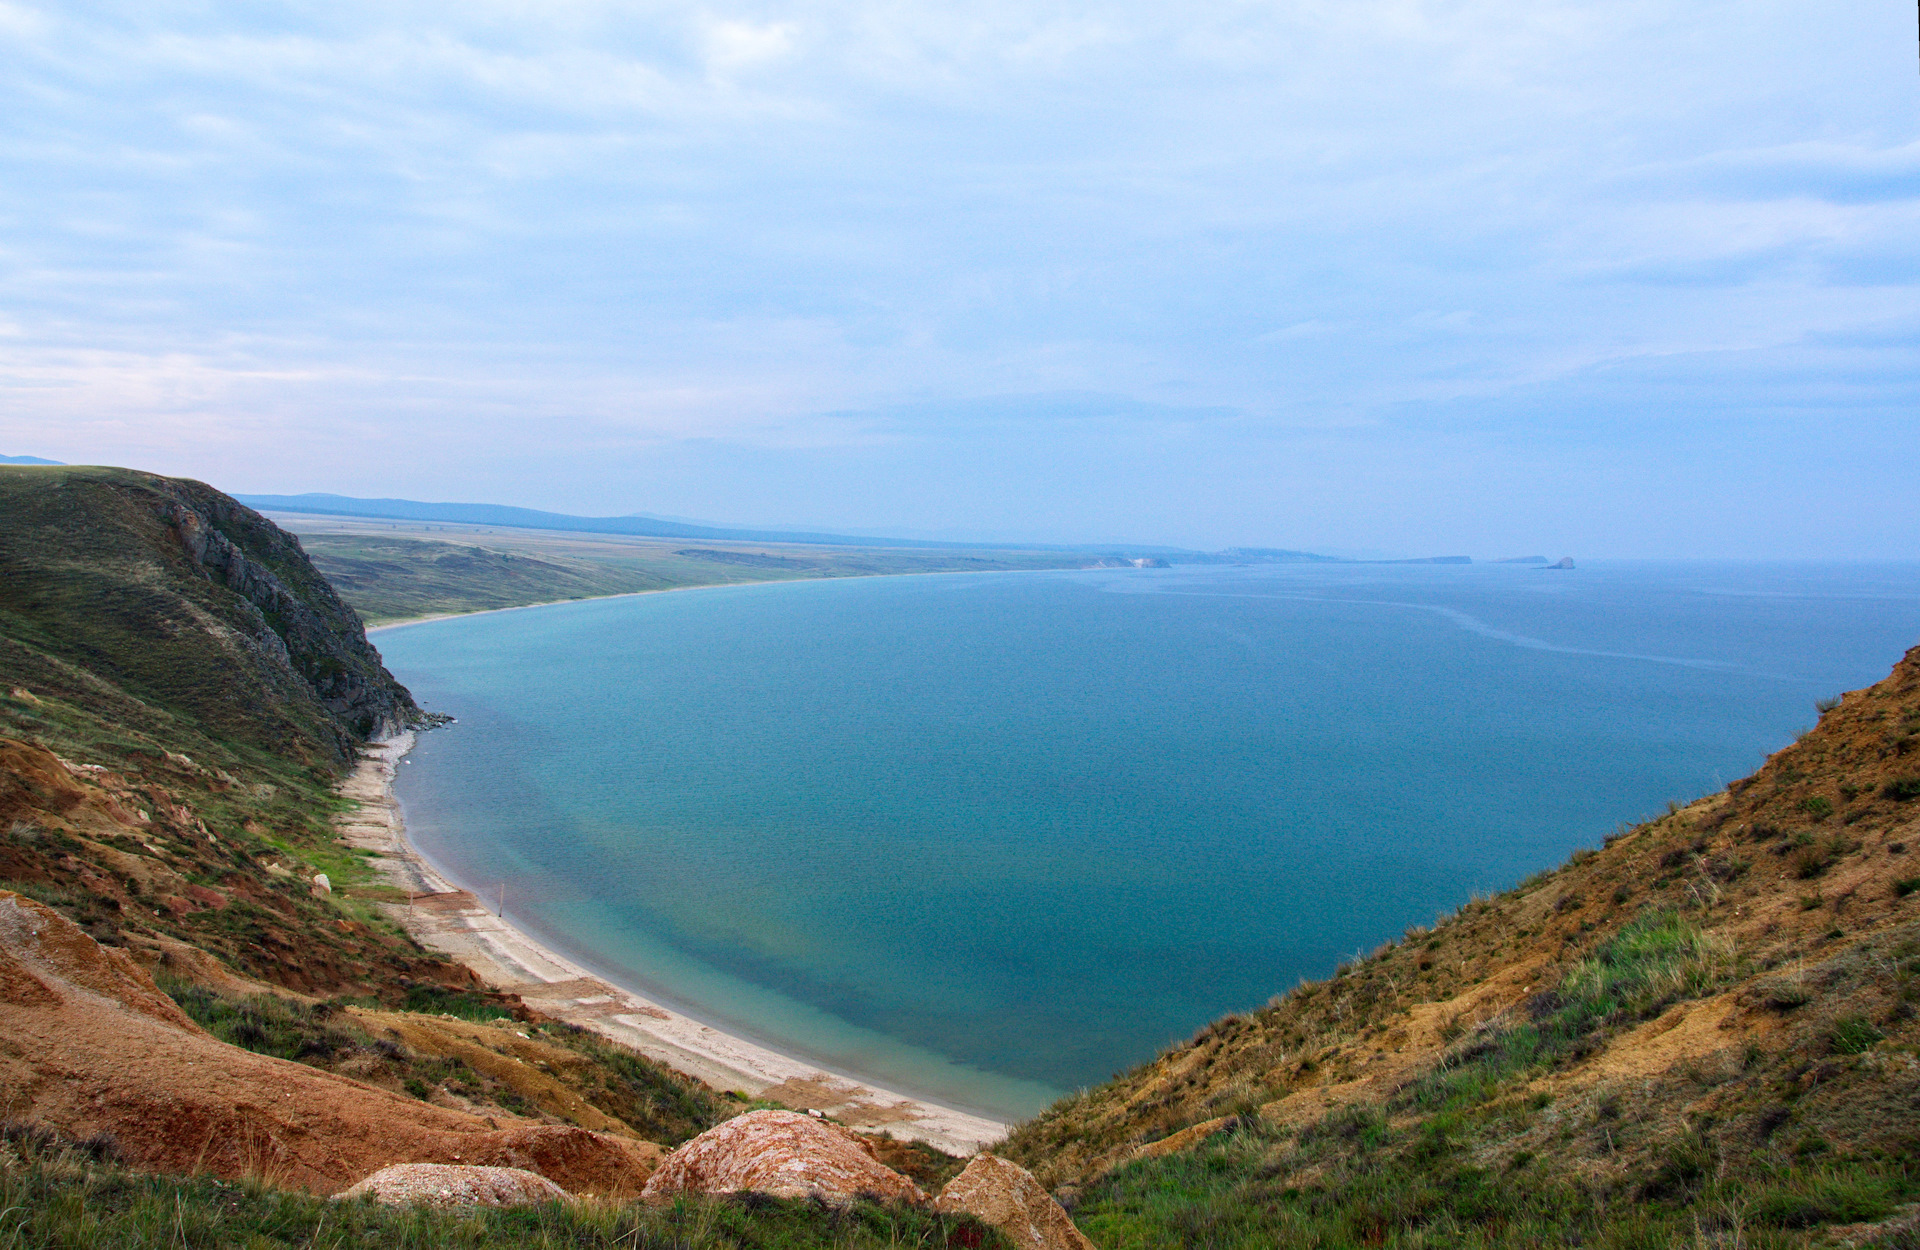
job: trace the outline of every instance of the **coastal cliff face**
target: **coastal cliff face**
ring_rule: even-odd
[[[247,637],[281,671],[295,675],[347,733],[360,740],[389,736],[413,723],[420,715],[409,693],[386,671],[355,615],[307,559],[297,539],[249,509],[197,483],[164,482],[176,499],[164,512],[185,554],[208,578],[232,591],[251,628]]]
[[[227,739],[339,772],[351,761],[356,743],[394,732],[420,717],[411,695],[385,670],[357,618],[309,561],[296,539],[248,508],[200,483],[117,469],[0,468],[0,675],[9,685],[87,688],[97,697],[102,686]]]
[[[357,621],[287,533],[207,486],[121,469],[0,467],[0,882],[57,906],[97,940],[154,964],[229,971],[290,990],[404,996],[404,981],[465,985],[467,971],[431,957],[364,914],[309,893],[317,871],[350,893],[369,873],[338,847],[329,820],[331,787],[364,740],[419,718],[412,696],[388,674]]]

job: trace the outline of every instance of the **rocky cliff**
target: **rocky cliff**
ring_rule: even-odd
[[[51,686],[103,698],[104,686],[216,736],[337,771],[351,761],[355,743],[396,730],[420,716],[410,694],[386,671],[357,618],[310,563],[297,540],[258,514],[203,484],[115,468],[0,468],[0,677],[28,689]]]

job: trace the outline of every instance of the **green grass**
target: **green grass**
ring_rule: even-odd
[[[1834,1053],[1844,1055],[1861,1055],[1885,1038],[1885,1034],[1875,1027],[1863,1016],[1853,1015],[1836,1019],[1829,1034],[1830,1046]]]
[[[289,1060],[327,1060],[341,1054],[373,1049],[372,1040],[331,1003],[310,1003],[274,995],[261,994],[241,998],[222,995],[206,987],[161,976],[157,984],[199,1025],[217,1039],[253,1052]]]
[[[402,1008],[408,1011],[448,1015],[465,1020],[481,1023],[514,1016],[512,1010],[484,994],[450,989],[437,985],[414,985],[407,989]]]
[[[1483,1102],[1516,1077],[1585,1056],[1599,1047],[1602,1030],[1651,1018],[1675,1002],[1712,992],[1735,968],[1734,958],[1725,945],[1676,913],[1658,910],[1642,915],[1572,969],[1555,989],[1528,1000],[1525,1021],[1486,1028],[1457,1046],[1440,1067],[1412,1085],[1403,1100],[1426,1110]]]
[[[1920,797],[1920,776],[1908,776],[1889,781],[1882,786],[1882,794],[1886,797],[1900,802]]]
[[[389,1038],[376,1036],[335,1002],[310,1002],[267,993],[241,997],[161,976],[159,984],[195,1022],[218,1039],[247,1050],[334,1071],[346,1065],[357,1077],[426,1099],[442,1088],[476,1104],[489,1104],[517,1117],[540,1113],[504,1082],[472,1069],[460,1059],[421,1055]],[[556,1022],[518,1027],[526,1036],[578,1054],[587,1063],[548,1073],[604,1113],[618,1119],[643,1136],[672,1147],[738,1113],[743,1107],[645,1057],[576,1026]],[[482,994],[416,984],[407,991],[406,1010],[479,1022],[511,1017],[511,1010]],[[353,1005],[379,1006],[368,1000]]]
[[[551,1204],[521,1209],[445,1211],[381,1207],[366,1201],[336,1202],[249,1182],[229,1183],[205,1176],[147,1176],[98,1160],[88,1147],[43,1135],[0,1142],[0,1250],[293,1250],[440,1250],[446,1248],[553,1250],[899,1250],[911,1247],[1005,1247],[1006,1241],[974,1220],[903,1206],[857,1203],[845,1208],[759,1197],[680,1201],[668,1207]]]
[[[1251,1119],[1196,1151],[1129,1165],[1083,1192],[1073,1216],[1094,1242],[1111,1250],[1156,1250],[1200,1246],[1221,1250],[1261,1247],[1542,1247],[1567,1245],[1655,1249],[1682,1245],[1740,1245],[1756,1250],[1805,1244],[1804,1229],[1884,1217],[1920,1193],[1911,1161],[1862,1159],[1806,1165],[1771,1159],[1740,1175],[1718,1175],[1717,1159],[1697,1140],[1680,1140],[1648,1175],[1621,1181],[1579,1181],[1521,1151],[1501,1160],[1487,1148],[1529,1124],[1537,1108],[1435,1115],[1418,1124],[1393,1130],[1377,1110],[1341,1111],[1297,1133]]]

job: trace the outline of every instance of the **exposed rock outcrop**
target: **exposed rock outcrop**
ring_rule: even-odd
[[[518,1168],[466,1165],[400,1164],[386,1167],[333,1196],[339,1201],[367,1197],[386,1206],[422,1205],[439,1208],[470,1206],[507,1207],[567,1200],[566,1192],[541,1175]]]
[[[1093,1244],[1078,1228],[1053,1196],[1024,1168],[984,1151],[971,1160],[964,1171],[943,1188],[935,1203],[937,1210],[958,1214],[968,1214],[1000,1230],[1020,1250],[1094,1250]]]
[[[911,1181],[878,1161],[870,1147],[853,1133],[812,1117],[785,1111],[763,1110],[747,1113],[705,1132],[672,1152],[653,1175],[642,1194],[646,1200],[665,1200],[682,1193],[715,1194],[749,1191],[781,1196],[847,1202],[861,1196],[924,1202],[925,1194]]]
[[[409,725],[419,714],[409,693],[387,673],[354,613],[308,561],[296,538],[245,506],[200,484],[155,478],[152,489],[171,498],[160,511],[198,572],[236,594],[240,608],[255,625],[249,639],[260,651],[291,671],[348,732],[363,740],[387,736]]]

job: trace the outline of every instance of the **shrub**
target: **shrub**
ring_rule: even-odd
[[[458,1018],[480,1023],[514,1016],[511,1009],[478,993],[429,984],[417,983],[408,987],[404,1007],[408,1011],[450,1015]]]
[[[1882,788],[1882,794],[1886,797],[1900,802],[1920,797],[1920,776],[1909,776],[1888,781]]]
[[[1799,806],[1803,811],[1817,820],[1823,820],[1835,811],[1832,802],[1825,797],[1815,795],[1802,800]]]
[[[1750,1207],[1752,1219],[1761,1224],[1784,1228],[1808,1228],[1823,1224],[1859,1222],[1880,1219],[1892,1210],[1891,1186],[1882,1178],[1853,1176],[1834,1171],[1822,1171],[1761,1192]]]
[[[1829,1035],[1830,1048],[1836,1053],[1846,1055],[1857,1055],[1863,1053],[1884,1038],[1884,1034],[1870,1023],[1865,1017],[1856,1015],[1842,1018],[1836,1021]]]
[[[1763,1003],[1774,1010],[1787,1011],[1803,1006],[1812,1000],[1812,994],[1800,981],[1780,980],[1767,983],[1760,988]]]
[[[1830,868],[1837,857],[1835,847],[1830,843],[1810,843],[1799,846],[1793,853],[1791,862],[1795,876],[1800,879],[1807,880],[1821,876]]]
[[[1893,889],[1896,897],[1905,897],[1920,889],[1920,876],[1898,879],[1893,882]]]

